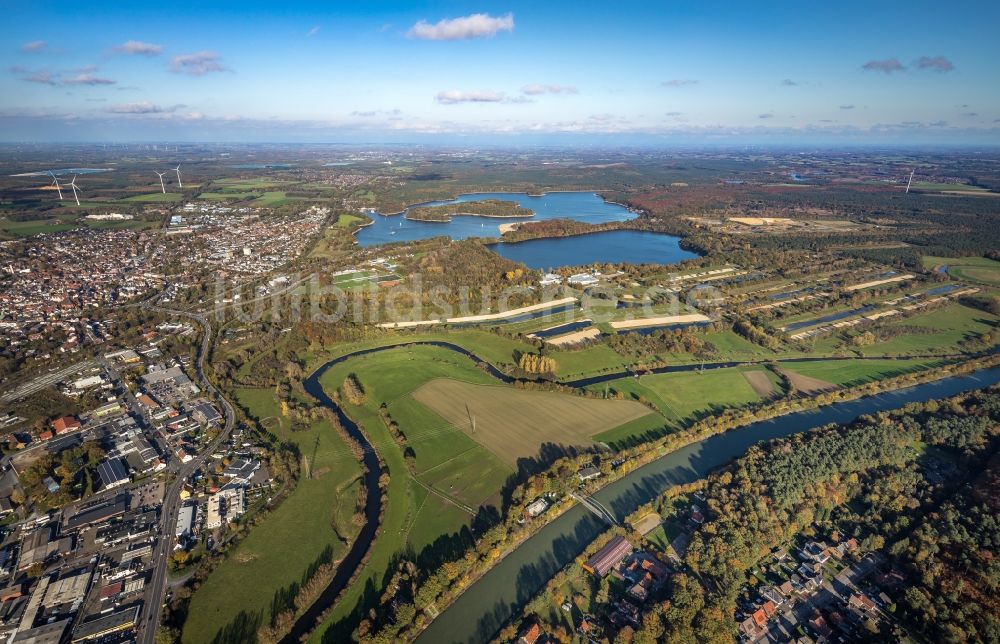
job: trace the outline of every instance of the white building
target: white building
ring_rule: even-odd
[[[196,507],[193,505],[182,505],[179,511],[175,531],[175,536],[178,537],[192,533],[195,525]]]
[[[245,507],[244,489],[240,487],[228,487],[210,497],[208,501],[205,527],[210,530],[219,527],[224,523],[234,520],[243,514]]]

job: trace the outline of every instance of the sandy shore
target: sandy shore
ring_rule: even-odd
[[[585,341],[598,338],[601,334],[600,330],[595,327],[591,327],[579,331],[556,337],[545,340],[545,342],[554,346],[562,346],[573,345]]]
[[[410,328],[427,325],[471,323],[495,321],[504,319],[526,313],[530,313],[576,302],[578,298],[572,297],[567,297],[558,300],[554,300],[493,314],[486,314],[451,318],[414,321],[406,321],[382,323],[377,326],[384,328]]]
[[[655,326],[675,324],[687,324],[705,322],[710,322],[710,318],[700,313],[698,314],[688,314],[671,316],[667,316],[610,322],[610,326],[615,329],[630,329],[651,326]]]
[[[845,287],[844,290],[850,292],[880,285],[913,279],[915,276],[912,274],[904,274],[885,279],[867,282]]]

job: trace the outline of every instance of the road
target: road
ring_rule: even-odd
[[[180,492],[187,478],[201,467],[206,457],[216,451],[220,444],[228,438],[234,426],[235,414],[233,407],[204,375],[204,364],[212,343],[213,331],[207,318],[199,314],[157,307],[147,301],[142,307],[158,312],[190,318],[201,324],[204,330],[204,336],[195,366],[197,376],[204,390],[221,405],[225,419],[223,428],[207,447],[196,457],[179,467],[174,478],[165,489],[160,518],[159,537],[153,553],[154,569],[145,597],[145,609],[136,639],[138,644],[153,644],[157,631],[166,589],[167,564],[174,540],[174,531],[180,505]]]

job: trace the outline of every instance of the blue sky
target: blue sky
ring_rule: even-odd
[[[1000,21],[999,3],[847,2],[830,3],[580,2],[274,3],[94,2],[4,2],[0,37],[0,140],[188,140],[370,142],[461,140],[484,142],[692,142],[705,141],[999,144],[1000,140],[1000,40],[994,33]]]

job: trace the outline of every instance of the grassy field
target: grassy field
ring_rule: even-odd
[[[731,359],[758,358],[771,355],[772,351],[748,340],[730,330],[711,332],[704,333],[704,339],[714,345],[723,360]]]
[[[608,370],[616,370],[624,368],[626,362],[624,358],[606,345],[598,344],[577,350],[550,351],[546,353],[555,360],[559,377],[564,379],[582,376]]]
[[[228,178],[212,180],[212,187],[221,187],[227,190],[257,190],[288,186],[296,182],[266,178],[252,179]]]
[[[58,219],[48,219],[50,220],[14,221],[0,220],[0,230],[8,236],[25,237],[38,234],[60,232],[73,229],[78,227],[76,224],[66,223]]]
[[[512,364],[516,361],[513,356],[515,352],[532,352],[536,349],[527,343],[501,336],[485,331],[470,329],[452,330],[436,329],[413,335],[402,333],[398,335],[385,335],[376,339],[338,345],[336,354],[324,354],[323,359],[345,354],[362,349],[419,341],[446,341],[462,347],[494,364]],[[466,363],[472,365],[468,359],[462,358]]]
[[[198,199],[214,201],[239,201],[251,199],[258,197],[260,193],[244,192],[203,192],[198,195]]]
[[[647,407],[632,401],[589,399],[553,392],[524,391],[501,385],[483,386],[446,378],[439,378],[426,383],[412,394],[415,399],[447,420],[513,467],[522,458],[537,456],[543,444],[552,443],[562,446],[583,446],[591,444],[591,437],[651,414]],[[476,430],[471,429],[473,417]]]
[[[360,217],[355,215],[347,214],[340,214],[337,220],[336,225],[340,227],[349,227],[364,220]]]
[[[366,568],[331,613],[326,624],[334,623],[353,612],[368,582],[381,589],[385,573],[396,555],[411,548],[418,553],[441,537],[456,533],[469,523],[471,516],[453,503],[427,491],[423,485],[432,486],[442,495],[468,505],[474,505],[478,499],[492,500],[512,470],[496,457],[409,396],[410,392],[427,380],[444,376],[460,378],[469,382],[488,383],[494,381],[467,359],[446,350],[429,347],[411,347],[375,354],[337,365],[324,374],[323,383],[329,392],[339,387],[348,374],[355,374],[366,391],[366,402],[359,406],[347,404],[345,409],[365,430],[370,440],[386,463],[391,474],[381,530]],[[416,454],[412,474],[398,444],[377,414],[383,400]],[[324,628],[320,628],[312,640],[317,642]]]
[[[938,191],[944,191],[951,192],[951,191],[975,193],[976,192],[989,192],[986,188],[964,184],[924,182],[916,181],[912,183],[911,189],[915,190]]]
[[[708,411],[743,405],[759,401],[759,397],[738,368],[670,374],[660,374],[640,377],[639,382],[663,401],[672,414],[683,421],[689,422],[698,418]]]
[[[911,333],[890,339],[864,348],[865,354],[897,354],[957,351],[961,342],[987,332],[997,324],[997,317],[980,310],[964,306],[956,303],[937,310],[893,322],[888,326],[897,328],[914,327],[933,331],[929,333]]]
[[[292,433],[283,429],[280,423],[271,421],[266,424],[281,440],[290,440],[298,444],[303,453],[312,454],[318,437],[319,442],[312,468],[315,478],[301,480],[291,494],[232,551],[193,596],[182,638],[184,642],[210,642],[218,629],[231,621],[242,610],[264,610],[264,620],[269,619],[269,607],[275,591],[299,579],[305,570],[329,544],[334,548],[334,559],[341,557],[346,549],[331,528],[335,523],[342,534],[354,535],[358,528],[350,524],[359,484],[360,467],[339,435],[325,422],[316,423],[309,430]],[[242,389],[237,391],[238,402],[260,419],[278,418],[279,412],[271,389]]]
[[[930,269],[939,266],[948,266],[947,272],[954,277],[972,282],[985,284],[993,286],[1000,286],[1000,262],[983,257],[969,257],[953,258],[934,256],[923,256],[922,261],[925,269]]]
[[[891,377],[905,373],[927,369],[939,363],[935,360],[897,360],[888,359],[884,360],[837,360],[790,364],[782,367],[788,371],[829,382],[841,386],[853,385]]]
[[[285,191],[265,191],[262,195],[251,202],[252,205],[263,207],[275,207],[283,205],[291,200],[287,198]]]
[[[685,426],[712,411],[759,401],[759,397],[738,368],[729,368],[704,371],[649,375],[638,378],[624,378],[589,388],[595,391],[622,392],[628,397],[638,400],[645,400],[652,404],[662,413],[664,418],[657,417],[661,428],[666,424],[670,428]],[[595,438],[604,442],[613,443],[641,433],[640,427],[620,428],[599,434]],[[647,426],[643,431],[653,428]]]
[[[370,285],[372,280],[375,276],[374,271],[358,271],[360,272],[340,275],[332,279],[331,285],[341,289],[354,288]]]
[[[164,192],[156,193],[148,193],[150,194],[137,195],[125,198],[121,201],[135,203],[162,203],[179,202],[184,198],[184,194],[171,192],[163,193]]]

